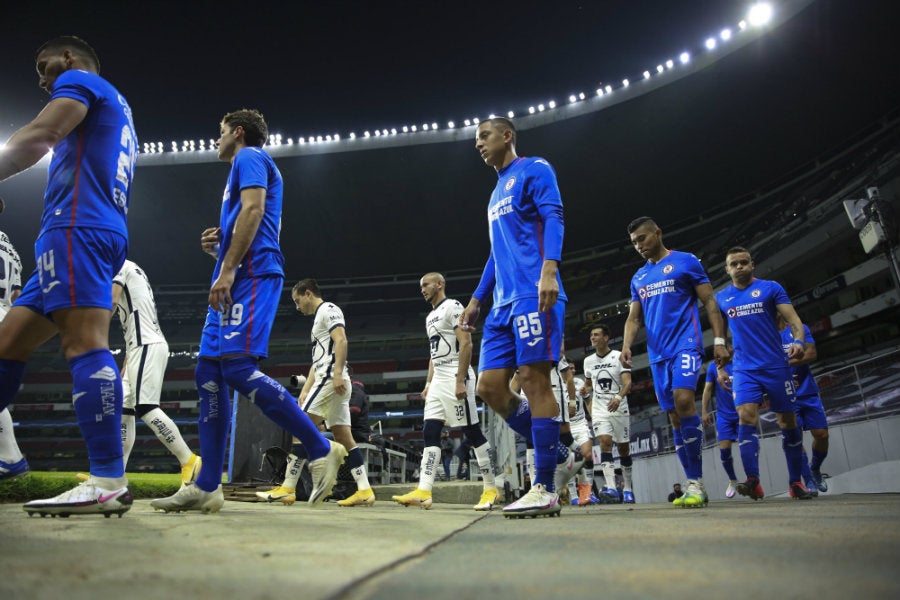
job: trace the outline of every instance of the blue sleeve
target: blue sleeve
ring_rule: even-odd
[[[543,239],[543,245],[544,259],[561,261],[564,232],[563,205],[555,174],[551,166],[544,159],[537,159],[533,164],[530,170],[529,184],[528,191],[533,199],[544,224]]]
[[[777,305],[784,304],[792,304],[790,299],[782,286],[776,282],[772,282],[772,292],[775,304]]]
[[[51,96],[51,101],[58,98],[67,98],[77,100],[84,104],[89,108],[97,99],[97,95],[91,84],[92,84],[93,75],[86,72],[74,69],[70,69],[60,75],[55,82]]]
[[[690,258],[684,261],[684,265],[694,287],[696,287],[703,284],[710,283],[708,276],[699,260],[692,254],[685,255]]]
[[[256,187],[267,189],[268,185],[268,172],[266,163],[261,154],[252,148],[244,148],[237,155],[234,160],[234,170],[239,190]]]
[[[494,288],[496,275],[493,253],[491,253],[486,263],[482,276],[476,289],[473,295],[479,302],[484,303],[491,294]]]
[[[716,383],[718,376],[717,368],[715,362],[711,362],[707,369],[706,380],[707,383]]]

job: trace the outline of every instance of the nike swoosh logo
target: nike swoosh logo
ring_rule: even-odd
[[[646,276],[646,274],[643,274],[638,277],[638,279],[639,281],[645,278]]]
[[[537,344],[543,340],[542,336],[527,343],[528,346],[531,347],[535,346]]]
[[[42,289],[43,293],[48,293],[57,285],[61,284],[61,282],[57,280],[52,282],[47,286],[48,287]]]
[[[240,332],[234,332],[227,334],[223,337],[226,339],[231,339],[238,335],[240,335]]]
[[[79,392],[77,393],[72,395],[72,401],[73,403],[81,397],[85,395],[88,392]]]
[[[98,497],[98,503],[104,503],[115,498],[119,494],[121,490],[116,491],[105,495],[101,493]]]
[[[732,297],[729,297],[724,300],[727,302],[729,302],[733,300],[734,299],[733,295]]]

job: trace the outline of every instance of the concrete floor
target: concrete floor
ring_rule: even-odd
[[[300,503],[290,506],[231,502],[217,515],[155,513],[142,499],[124,517],[74,516],[68,519],[28,517],[18,504],[0,505],[0,554],[4,574],[0,580],[0,597],[4,600],[39,598],[151,598],[366,599],[605,598],[725,598],[729,597],[828,598],[900,598],[900,494],[826,495],[806,503],[784,499],[713,501],[707,509],[677,509],[665,504],[565,507],[560,518],[505,520],[499,512],[475,513],[469,504],[437,504],[430,510],[402,507],[383,499],[394,490],[378,489],[379,502],[371,508],[342,509],[330,502],[315,511]]]

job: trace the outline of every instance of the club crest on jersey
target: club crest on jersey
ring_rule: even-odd
[[[737,313],[736,309],[732,307],[727,309],[727,314],[729,318],[733,318],[736,317]]]
[[[754,290],[750,293],[753,298],[757,298],[760,297],[761,293],[761,290]]]
[[[647,294],[646,289],[645,287],[642,287],[638,289],[638,295],[643,299],[645,298]]]
[[[507,181],[504,187],[505,191],[510,191],[515,184],[516,182],[516,178],[514,177],[510,177]]]
[[[663,268],[662,272],[667,275],[671,273],[674,269],[674,265],[668,264]]]

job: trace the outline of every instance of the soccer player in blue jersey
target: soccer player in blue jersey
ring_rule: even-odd
[[[829,489],[820,468],[829,450],[829,436],[827,419],[815,379],[812,375],[809,364],[817,360],[818,356],[815,341],[808,327],[804,323],[804,352],[802,358],[793,357],[789,360],[794,380],[796,398],[795,409],[801,430],[809,430],[812,436],[812,461],[808,460],[804,450],[803,477],[810,492],[825,492]],[[779,315],[779,328],[781,332],[783,347],[787,353],[793,341],[788,324]]]
[[[754,264],[748,249],[737,246],[726,251],[725,267],[733,283],[715,295],[731,331],[734,346],[732,387],[735,405],[739,416],[738,439],[742,462],[747,479],[738,485],[738,492],[755,500],[763,497],[758,465],[759,439],[757,431],[760,404],[766,394],[781,429],[788,469],[790,496],[809,500],[812,496],[801,481],[802,457],[802,432],[798,426],[794,408],[795,397],[789,359],[802,359],[804,351],[803,326],[783,287],[776,282],[753,277]],[[789,324],[792,338],[787,354],[783,349],[777,319],[779,315]],[[719,374],[724,380],[724,371]]]
[[[35,58],[40,86],[50,93],[50,100],[37,117],[10,137],[0,155],[0,182],[34,165],[52,149],[40,231],[34,246],[37,269],[28,280],[16,302],[0,326],[0,411],[10,404],[21,383],[25,365],[34,351],[59,332],[61,345],[72,371],[74,410],[88,449],[91,476],[73,489],[50,499],[30,501],[23,508],[30,514],[54,515],[86,514],[122,515],[133,504],[125,476],[120,429],[123,399],[120,373],[108,347],[108,334],[113,305],[111,282],[126,258],[128,243],[126,219],[137,145],[131,110],[124,97],[99,74],[100,66],[96,52],[80,38],[66,36],[53,39],[40,47]]]
[[[715,362],[710,362],[707,370],[701,405],[702,422],[706,425],[713,425],[713,419],[710,411],[711,401],[715,397],[715,425],[718,445],[720,450],[720,459],[724,469],[729,478],[729,483],[725,492],[725,498],[733,498],[737,491],[738,482],[734,467],[732,452],[733,442],[737,441],[737,433],[739,421],[731,390],[718,383],[719,372]],[[732,377],[733,368],[730,362],[722,367],[727,377]]]
[[[303,443],[309,455],[313,487],[309,500],[311,507],[320,504],[335,484],[338,469],[347,453],[344,447],[325,438],[284,387],[257,369],[258,360],[267,356],[269,335],[274,321],[283,285],[283,258],[279,242],[283,190],[282,177],[273,160],[262,148],[268,137],[267,123],[258,111],[243,109],[225,115],[220,124],[220,137],[217,143],[219,159],[232,164],[222,200],[220,226],[206,229],[201,235],[201,248],[216,259],[208,301],[208,312],[202,335],[195,378],[200,400],[199,430],[202,466],[196,481],[185,485],[174,495],[150,502],[154,508],[166,511],[198,510],[204,512],[217,512],[224,504],[221,477],[230,422],[229,387],[248,398],[268,417]]]
[[[724,325],[708,278],[698,259],[693,254],[668,250],[662,243],[662,231],[652,218],[644,216],[634,220],[626,227],[636,251],[648,262],[632,277],[630,310],[625,325],[620,359],[625,366],[632,368],[632,346],[642,323],[646,325],[647,346],[656,395],[661,408],[668,413],[673,429],[676,452],[687,478],[686,494],[674,500],[673,505],[684,507],[703,507],[709,502],[702,481],[702,427],[695,403],[695,392],[700,373],[704,350],[698,304],[703,304],[714,333],[715,362],[720,363],[728,357],[724,336]]]
[[[554,480],[557,469],[566,474],[555,482],[565,485],[581,465],[560,441],[560,410],[551,388],[550,371],[560,358],[566,298],[558,272],[563,240],[563,208],[554,170],[545,159],[519,157],[516,152],[516,131],[512,122],[504,118],[493,118],[480,123],[477,129],[475,146],[485,163],[497,170],[498,180],[487,209],[491,250],[480,281],[459,322],[463,329],[472,331],[483,304],[493,295],[493,305],[485,321],[481,348],[477,392],[517,433],[534,442],[536,477],[529,491],[520,499],[504,508],[504,516],[559,515],[560,503]],[[517,367],[519,381],[528,402],[509,388],[509,382]]]

